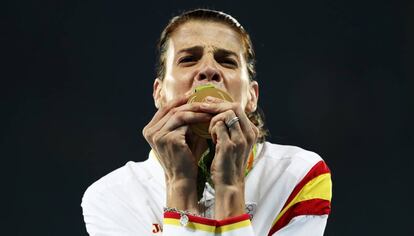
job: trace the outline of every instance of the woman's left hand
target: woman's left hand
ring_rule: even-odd
[[[250,121],[240,103],[236,102],[229,102],[213,97],[207,97],[208,104],[201,105],[202,111],[215,115],[210,122],[209,131],[216,146],[215,155],[211,167],[211,176],[216,192],[216,215],[222,215],[217,218],[224,218],[240,214],[244,212],[244,175],[249,155],[253,147],[257,140],[259,132],[258,128]],[[237,116],[239,121],[232,124],[228,123]]]

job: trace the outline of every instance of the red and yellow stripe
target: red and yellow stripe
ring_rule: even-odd
[[[190,215],[188,215],[189,219],[188,225],[184,226],[190,228],[193,230],[198,231],[202,231],[214,233],[222,233],[247,227],[251,225],[250,217],[247,213],[242,215],[222,220],[217,220],[201,217]],[[179,213],[173,212],[164,212],[164,225],[171,225],[178,226],[182,227],[179,220],[181,217]]]
[[[217,227],[215,232],[216,234],[220,234],[226,232],[239,229],[242,228],[247,227],[251,225],[250,217],[248,214],[244,214],[239,216],[229,218],[227,219],[217,221]]]
[[[292,192],[281,211],[277,216],[273,223],[268,235],[272,235],[277,231],[288,224],[292,218],[302,215],[320,215],[329,214],[331,209],[332,185],[330,171],[327,165],[322,161],[321,161],[314,165],[305,177],[297,185]]]
[[[215,220],[191,215],[188,215],[189,219],[189,221],[186,227],[196,230],[204,231],[214,233],[216,228],[216,222]],[[181,216],[179,213],[175,212],[165,212],[164,215],[164,219],[163,221],[164,225],[168,225],[181,226],[180,221],[181,220],[179,220]]]

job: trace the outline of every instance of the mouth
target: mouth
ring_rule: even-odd
[[[200,83],[195,85],[190,91],[186,92],[186,95],[191,95],[197,92],[198,91],[203,90],[205,88],[212,88],[220,90],[226,92],[224,93],[228,93],[226,89],[223,84],[217,84],[208,82],[206,83]]]

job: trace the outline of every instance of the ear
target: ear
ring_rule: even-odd
[[[251,81],[249,87],[249,95],[246,107],[246,112],[249,113],[256,111],[259,94],[259,86],[257,82],[255,81]]]
[[[159,109],[162,103],[162,95],[163,97],[162,88],[162,80],[161,80],[158,78],[157,77],[154,81],[153,88],[153,95],[154,103],[156,108]]]

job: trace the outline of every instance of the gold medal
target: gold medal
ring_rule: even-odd
[[[229,94],[226,92],[222,90],[215,87],[214,85],[210,84],[205,84],[207,85],[202,85],[195,88],[195,92],[190,97],[187,103],[200,102],[206,102],[205,99],[208,96],[215,97],[226,101],[233,102],[233,101]],[[190,127],[194,133],[202,137],[207,139],[211,139],[211,135],[208,131],[209,126],[209,122],[205,122],[207,123],[202,123],[194,124],[190,125]]]

